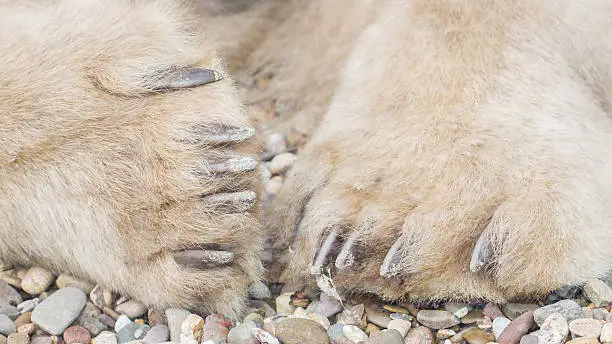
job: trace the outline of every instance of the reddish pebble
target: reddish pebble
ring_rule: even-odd
[[[503,314],[499,308],[498,307],[498,306],[492,303],[488,303],[484,308],[482,312],[483,314],[484,315],[488,317],[493,321],[496,317],[503,316]]]
[[[229,330],[233,325],[231,321],[222,315],[218,314],[212,314],[206,317],[204,325],[204,332],[202,341],[211,340],[216,342],[227,337]]]
[[[518,344],[523,336],[526,335],[534,324],[534,318],[533,311],[529,311],[521,315],[515,319],[506,327],[497,340],[498,344]]]
[[[86,344],[90,343],[91,336],[88,330],[81,326],[71,326],[65,330],[63,334],[63,338],[66,344],[75,344],[79,343],[82,344]]]

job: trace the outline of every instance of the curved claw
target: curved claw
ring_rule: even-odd
[[[201,68],[187,67],[174,69],[159,80],[157,90],[163,91],[166,90],[175,90],[200,86],[216,82],[223,79],[222,75],[218,72],[213,70]]]
[[[185,250],[174,253],[174,258],[177,263],[186,267],[199,269],[203,269],[222,266],[232,263],[234,259],[234,255],[233,252],[212,250]]]
[[[217,132],[211,133],[203,139],[204,143],[213,144],[223,144],[235,142],[240,142],[248,139],[255,134],[255,128],[245,127],[243,128],[228,128],[224,130]]]
[[[257,200],[257,196],[255,192],[251,191],[239,191],[241,192],[229,193],[223,193],[210,195],[205,197],[204,200],[205,202],[213,205],[221,210],[231,213],[244,212],[250,210],[255,205]]]
[[[334,229],[332,229],[324,240],[312,266],[311,267],[311,274],[316,275],[320,274],[323,265],[336,239],[337,235],[337,231]]]
[[[338,270],[344,270],[354,265],[355,259],[354,244],[358,237],[360,233],[355,231],[345,242],[342,247],[335,261],[335,265]]]
[[[473,272],[477,272],[481,271],[491,262],[493,255],[493,248],[491,242],[486,239],[484,232],[477,241],[473,251],[470,263],[470,270]]]
[[[402,238],[398,238],[392,246],[388,252],[384,260],[380,270],[380,276],[387,278],[391,278],[399,274],[401,270],[401,263],[403,251],[402,250],[403,242]]]
[[[211,171],[215,173],[237,173],[253,171],[257,166],[257,160],[250,158],[246,157],[244,158],[231,158],[226,161],[222,163],[211,164],[210,167]]]

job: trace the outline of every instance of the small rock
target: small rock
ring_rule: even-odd
[[[0,344],[6,344],[6,341],[7,339],[4,335],[0,335]],[[0,266],[1,268],[1,264]]]
[[[111,328],[114,328],[116,324],[116,320],[106,314],[101,314],[97,316],[98,320],[107,326]]]
[[[594,319],[606,321],[610,315],[610,312],[605,308],[597,308],[593,310],[593,314],[592,318]]]
[[[311,320],[317,322],[327,330],[330,326],[330,322],[327,317],[325,317],[319,314],[306,312],[303,308],[299,307],[300,308],[297,308],[293,315],[290,315],[289,318],[302,318]]]
[[[289,314],[293,314],[296,308],[292,305],[290,304],[291,300],[291,295],[294,293],[284,293],[276,298],[275,302],[276,304],[276,311],[277,313],[281,313],[289,315]]]
[[[254,311],[261,313],[263,312],[263,316],[265,317],[269,317],[275,315],[276,315],[276,311],[264,301],[260,300],[249,300],[249,307]]]
[[[368,343],[371,344],[404,344],[404,338],[399,331],[392,329],[381,331],[375,331],[370,335]]]
[[[117,333],[124,327],[132,323],[132,322],[127,315],[121,315],[116,321],[114,327],[115,332],[117,332]]]
[[[368,340],[368,336],[358,327],[353,325],[345,325],[343,328],[344,337],[348,338],[348,339],[354,343],[357,343],[364,342]]]
[[[117,339],[119,344],[126,343],[144,338],[147,333],[151,328],[147,325],[141,325],[131,322],[120,329],[117,333]]]
[[[472,324],[476,323],[482,319],[483,319],[483,314],[482,310],[478,309],[473,309],[475,310],[471,310],[468,314],[461,318],[461,323],[464,324]]]
[[[198,315],[194,314],[189,314],[183,321],[181,325],[181,329],[180,340],[181,344],[197,344],[201,342],[203,336],[204,326],[204,319]]]
[[[474,327],[464,332],[462,337],[470,344],[486,344],[490,342],[495,342],[495,337],[491,332]]]
[[[8,304],[14,306],[22,302],[23,300],[20,294],[14,288],[4,281],[0,279],[0,303]]]
[[[71,287],[66,287],[58,290],[39,304],[32,313],[32,322],[48,333],[55,335],[59,335],[71,324],[76,320],[85,306],[87,299],[84,292],[77,288]]]
[[[493,325],[492,321],[489,317],[485,316],[483,318],[478,320],[477,323],[477,327],[481,329],[492,329]]]
[[[92,283],[78,279],[72,275],[63,273],[59,275],[56,280],[56,285],[59,289],[70,286],[75,287],[82,290],[87,294],[91,292],[94,287]]]
[[[503,315],[512,320],[513,320],[521,315],[530,311],[534,311],[540,308],[540,306],[533,304],[512,303],[508,303],[502,306]],[[494,317],[489,316],[493,319]]]
[[[278,133],[272,133],[266,140],[264,147],[264,151],[268,153],[273,156],[279,155],[280,154],[287,150],[287,144],[285,139],[282,134]]]
[[[35,336],[31,338],[30,343],[31,344],[53,344],[53,341],[51,336]]]
[[[29,312],[33,311],[35,308],[39,303],[39,299],[38,298],[34,298],[29,300],[24,301],[17,305],[17,309],[22,313]]]
[[[181,325],[187,316],[191,314],[189,311],[183,309],[175,308],[168,308],[165,312],[168,327],[170,331],[170,340],[173,342],[180,342]]]
[[[147,311],[146,306],[139,302],[134,300],[129,300],[117,306],[115,309],[116,312],[127,315],[131,319],[137,318],[143,316]]]
[[[591,279],[583,286],[583,290],[586,297],[597,307],[607,306],[612,300],[612,289],[602,281],[598,279]]]
[[[304,308],[308,307],[311,301],[310,300],[309,296],[304,293],[304,292],[299,291],[294,293],[290,296],[290,304],[295,307],[299,307]]]
[[[581,337],[566,342],[566,344],[598,344],[600,343],[598,339],[597,341],[597,338]]]
[[[337,323],[330,326],[327,331],[330,342],[334,343],[337,339],[344,336],[343,327],[346,325],[339,323]]]
[[[107,329],[108,326],[99,319],[100,312],[99,309],[90,302],[87,302],[85,307],[75,322],[77,324],[84,327],[89,331],[91,335],[96,336],[103,331]]]
[[[564,342],[569,332],[567,321],[563,314],[559,313],[553,313],[544,321],[540,327],[540,330],[531,334],[537,336],[539,344],[560,344]]]
[[[14,323],[8,316],[4,314],[0,314],[0,334],[6,336],[12,333],[16,332],[16,327]]]
[[[444,305],[445,310],[451,313],[456,316],[456,317],[461,318],[467,315],[471,309],[472,309],[470,305],[463,303],[449,302]]]
[[[0,315],[2,314],[7,315],[10,319],[14,320],[15,319],[21,314],[17,307],[7,304],[0,304]]]
[[[270,172],[274,175],[281,174],[285,172],[294,164],[297,159],[297,156],[291,153],[282,153],[277,155],[269,162],[266,165]]]
[[[534,319],[533,310],[528,312],[524,313],[507,324],[504,329],[499,336],[496,336],[496,339],[499,344],[515,344],[520,342],[522,337],[528,333],[531,328],[534,324]]]
[[[161,309],[156,308],[152,308],[148,310],[148,314],[147,316],[149,325],[153,327],[157,326],[158,325],[167,325],[166,317],[165,315],[165,311]]]
[[[263,317],[258,313],[250,313],[245,316],[243,320],[244,321],[251,321],[255,323],[258,328],[262,328],[264,323],[263,321]]]
[[[336,300],[325,300],[327,301],[312,302],[308,307],[307,311],[313,313],[319,314],[325,317],[331,317],[339,313],[343,310],[342,304]]]
[[[233,328],[229,332],[227,339],[228,344],[241,344],[246,341],[254,339],[253,334],[253,329],[256,328],[256,324],[251,321],[245,321],[238,324]]]
[[[436,336],[439,339],[446,339],[456,335],[456,331],[455,331],[451,329],[441,329],[437,331]]]
[[[253,328],[252,331],[252,336],[256,339],[257,339],[258,343],[267,344],[280,344],[279,340],[276,338],[271,334],[259,328]]]
[[[520,340],[519,344],[539,344],[539,338],[535,335],[524,335]]]
[[[582,311],[581,317],[579,318],[587,318],[591,319],[594,318],[594,312],[592,308],[588,307],[581,307]]]
[[[13,333],[7,336],[7,344],[28,344],[29,342],[29,336],[25,333]]]
[[[417,313],[417,321],[422,324],[430,328],[435,329],[439,329],[451,327],[459,324],[460,322],[459,318],[458,318],[450,312],[437,310],[422,310]]]
[[[402,336],[402,338],[406,336],[411,327],[411,323],[409,321],[405,320],[396,319],[390,321],[388,327],[386,328],[390,329],[394,329],[398,331]]]
[[[269,299],[273,296],[269,288],[265,283],[260,282],[256,282],[249,285],[248,290],[248,296],[253,299],[262,300]]]
[[[27,323],[29,324],[24,324],[18,327],[17,330],[18,333],[25,333],[29,336],[33,335],[36,331],[36,325],[35,325],[31,323]]]
[[[97,307],[101,309],[107,307],[111,307],[113,303],[113,296],[110,291],[105,289],[99,285],[96,285],[89,294],[89,297],[92,303]]]
[[[364,322],[368,325],[364,316],[365,308],[363,304],[357,304],[359,305],[352,306],[342,311],[342,313],[337,316],[336,322],[341,324],[350,325],[354,325],[363,328]],[[391,318],[387,318],[389,321],[385,321],[388,323]]]
[[[503,316],[503,314],[497,305],[496,305],[492,303],[488,303],[484,308],[482,312],[483,314],[493,320],[497,317],[499,316]]]
[[[28,293],[32,295],[37,295],[43,292],[50,286],[54,279],[54,275],[49,271],[43,268],[39,267],[31,267],[26,273],[21,282],[21,288]]]
[[[112,332],[108,331],[104,331],[94,338],[93,343],[94,344],[118,344],[116,335]]]
[[[594,319],[575,319],[569,323],[569,330],[572,335],[573,339],[580,337],[598,338],[600,335],[602,326],[601,321]]]
[[[404,339],[404,344],[434,344],[434,337],[430,329],[424,326],[420,326],[410,330]]]
[[[582,308],[575,301],[569,300],[561,300],[559,302],[539,308],[534,311],[534,318],[536,323],[540,326],[551,314],[555,313],[559,313],[563,315],[566,320],[571,322],[573,320],[580,318],[582,314]]]
[[[65,330],[63,334],[63,338],[66,344],[75,344],[79,343],[86,344],[90,343],[91,336],[87,329],[81,326],[71,326]]]
[[[329,339],[327,333],[323,327],[317,323],[311,320],[297,318],[289,319],[282,320],[276,327],[276,337],[284,344],[329,344]]]
[[[382,328],[387,328],[388,325],[391,320],[389,313],[381,311],[378,311],[370,308],[366,308],[366,315],[367,321],[372,323]]]
[[[612,323],[607,323],[603,325],[601,329],[600,339],[602,343],[611,343],[612,341]]]
[[[232,326],[232,322],[230,320],[219,314],[212,314],[207,316],[204,323],[204,330],[203,341],[211,340],[216,343],[220,342],[228,336],[229,330]]]
[[[505,329],[511,322],[509,319],[502,316],[499,316],[494,319],[492,323],[492,327],[495,337],[495,338],[499,338],[501,334]]]
[[[31,323],[31,317],[32,313],[30,312],[26,312],[22,314],[14,321],[15,325],[17,328],[25,324]]]
[[[143,341],[148,344],[155,344],[167,342],[169,340],[170,334],[169,328],[165,325],[156,325],[151,328],[144,337]]]

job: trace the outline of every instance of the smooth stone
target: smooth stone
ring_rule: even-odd
[[[519,344],[539,344],[539,338],[535,335],[524,335],[520,340]]]
[[[274,175],[281,174],[285,172],[294,164],[297,159],[297,155],[290,153],[282,153],[275,156],[271,161],[266,164],[266,166],[270,172]]]
[[[256,340],[256,344],[260,343],[263,344],[280,344],[279,340],[273,336],[273,335],[266,331],[259,328],[253,328],[252,331],[252,335]]]
[[[375,331],[370,335],[368,343],[371,344],[404,344],[404,336],[402,336],[400,332],[394,329],[389,329],[387,330],[379,331]]]
[[[417,321],[423,325],[433,329],[439,329],[451,327],[459,324],[461,320],[451,313],[447,311],[435,310],[420,310],[417,314]]]
[[[148,311],[147,307],[143,304],[137,301],[133,300],[129,300],[119,305],[114,309],[118,313],[127,315],[131,319],[137,318],[143,316]]]
[[[29,324],[24,324],[18,327],[17,328],[17,332],[20,333],[25,333],[29,336],[33,335],[36,331],[36,325],[35,325],[31,323],[27,323]]]
[[[307,311],[313,313],[319,314],[329,318],[339,313],[343,310],[342,304],[336,300],[327,300],[325,301],[313,302],[308,306]]]
[[[273,296],[269,288],[265,283],[261,282],[256,282],[249,285],[248,290],[248,296],[253,299],[262,300],[269,299]]]
[[[330,326],[330,322],[328,318],[316,313],[310,313],[306,311],[302,308],[298,307],[294,313],[294,314],[289,316],[289,318],[303,318],[307,319],[312,320],[318,323],[322,326],[327,330]]]
[[[53,344],[53,340],[51,336],[35,336],[30,339],[30,344]]]
[[[26,324],[31,323],[31,317],[32,313],[30,312],[26,312],[22,314],[14,321],[15,327],[19,327],[22,325]]]
[[[470,344],[486,344],[490,342],[494,342],[495,338],[493,334],[489,331],[484,330],[477,328],[471,328],[471,329],[463,333],[462,338]]]
[[[503,316],[502,312],[496,304],[491,303],[487,303],[487,304],[482,311],[483,314],[493,320],[497,317],[499,316]]]
[[[295,306],[291,305],[291,295],[294,293],[284,293],[276,298],[275,302],[276,306],[276,311],[277,313],[281,313],[289,315],[289,314],[293,314],[296,308]]]
[[[332,343],[337,339],[344,336],[343,327],[346,325],[339,323],[337,323],[330,326],[327,331],[329,339]]]
[[[183,309],[177,308],[170,308],[165,311],[167,322],[168,327],[170,331],[170,341],[175,342],[180,342],[181,324],[189,314],[192,314],[188,311]]]
[[[148,314],[147,316],[149,325],[153,327],[157,326],[158,325],[167,325],[166,315],[164,310],[156,308],[152,308],[148,310]]]
[[[265,317],[269,317],[275,315],[276,315],[276,311],[269,305],[264,301],[260,300],[249,300],[249,306],[252,309],[259,311],[263,311]]]
[[[18,291],[14,289],[11,285],[0,279],[0,303],[8,304],[14,306],[15,306],[23,301],[21,296]]]
[[[336,322],[347,325],[355,325],[362,328],[363,324],[366,320],[364,318],[365,308],[363,304],[359,304],[354,306],[348,307],[340,313],[337,317]],[[386,317],[389,321],[386,321],[387,324],[391,320],[390,317]]]
[[[40,267],[32,267],[28,269],[21,281],[21,288],[29,294],[33,295],[37,295],[45,291],[51,284],[54,280],[54,276],[52,272]]]
[[[369,308],[365,309],[367,321],[372,323],[382,328],[387,328],[388,325],[391,320],[390,315],[389,313],[381,311],[379,311]]]
[[[94,338],[93,343],[94,344],[118,344],[116,334],[112,332],[108,331],[104,331]]]
[[[87,281],[81,280],[69,274],[62,273],[58,276],[55,282],[57,287],[60,288],[68,287],[70,286],[78,288],[82,290],[88,295],[94,287],[93,283]]]
[[[590,318],[588,319],[594,318],[594,312],[592,308],[588,307],[581,307],[582,311],[581,317],[579,318]]]
[[[453,302],[449,302],[444,305],[445,310],[451,313],[456,316],[456,317],[461,318],[467,315],[472,308],[469,304]]]
[[[0,334],[6,336],[12,333],[16,332],[16,327],[13,321],[8,316],[4,314],[0,314]]]
[[[6,343],[9,344],[28,344],[29,342],[29,338],[28,334],[24,333],[13,333],[9,335],[8,335]]]
[[[600,320],[592,319],[574,319],[569,324],[569,330],[572,335],[573,339],[580,337],[585,337],[596,338],[600,337],[602,325]]]
[[[126,315],[121,315],[116,321],[114,327],[115,332],[117,332],[117,333],[124,327],[132,323],[131,319]]]
[[[54,335],[59,335],[78,318],[86,303],[87,299],[85,293],[80,289],[72,287],[66,287],[58,290],[39,304],[32,313],[32,322],[48,333]]]
[[[505,317],[501,316],[495,318],[492,323],[492,329],[496,338],[499,338],[501,334],[505,329],[511,322],[511,320]]]
[[[204,329],[204,319],[198,315],[194,314],[190,314],[185,318],[181,324],[180,342],[186,344],[194,342],[197,344],[202,340]]]
[[[29,312],[33,311],[35,308],[39,303],[39,298],[35,298],[28,300],[24,301],[17,305],[17,309],[22,313]]]
[[[358,327],[354,325],[345,325],[343,328],[344,337],[348,338],[350,340],[354,343],[359,343],[363,341],[364,342],[368,340],[368,336]]]
[[[542,307],[534,311],[534,318],[536,323],[540,326],[550,315],[554,313],[558,313],[562,314],[567,321],[570,322],[581,317],[582,313],[582,308],[575,301],[569,300],[562,300],[553,304]]]
[[[606,343],[612,343],[612,323],[606,323],[602,325],[600,337],[601,342]]]
[[[566,342],[566,344],[598,344],[601,342],[595,338],[585,337],[581,337]]]
[[[483,318],[479,319],[476,323],[478,328],[483,329],[492,329],[493,325],[493,323],[491,319],[489,317],[485,316]]]
[[[597,308],[593,310],[593,314],[592,318],[597,320],[601,320],[606,321],[610,315],[610,313],[607,309],[603,308]]]
[[[134,323],[131,323],[122,327],[117,333],[117,339],[119,344],[125,343],[136,340],[140,340],[144,338],[144,337],[151,328],[147,325],[142,325]]]
[[[219,314],[211,314],[205,318],[204,326],[204,330],[203,341],[210,340],[214,341],[216,343],[224,340],[228,336],[229,330],[233,325],[231,321],[223,316]]]
[[[540,327],[540,330],[532,334],[538,336],[538,344],[560,344],[564,342],[569,332],[569,328],[566,319],[563,314],[559,313],[553,313],[544,321]]]
[[[498,337],[496,337],[496,341],[500,344],[515,344],[520,342],[522,337],[528,333],[531,328],[534,324],[534,319],[533,310],[528,312],[524,313],[507,324],[504,329]]]
[[[468,325],[477,323],[479,320],[483,319],[484,316],[482,310],[478,309],[473,309],[475,310],[471,310],[468,314],[461,318],[461,323],[464,324],[468,324]]]
[[[287,144],[285,139],[283,135],[279,133],[273,133],[268,136],[264,145],[264,151],[268,153],[273,156],[280,154],[287,150]]]
[[[256,324],[251,321],[245,321],[238,324],[233,328],[229,332],[227,339],[228,344],[241,344],[245,341],[249,340],[254,339],[252,329],[256,328]]]
[[[263,317],[258,313],[251,313],[244,317],[243,321],[251,321],[255,323],[257,327],[261,328],[263,325]]]
[[[71,326],[65,330],[62,336],[66,344],[75,344],[79,343],[84,344],[88,344],[91,339],[91,335],[88,330],[81,326]]]
[[[287,318],[278,323],[276,330],[276,337],[284,344],[329,344],[329,339],[327,333],[323,327],[317,323],[311,320],[299,318]]]
[[[404,339],[404,344],[433,344],[435,340],[431,330],[429,328],[422,326],[411,329],[407,334]]]
[[[512,303],[507,303],[502,306],[502,313],[508,318],[512,320],[527,312],[534,311],[540,308],[540,306],[534,304]],[[491,317],[492,319],[495,317]]]
[[[402,338],[406,336],[411,327],[411,323],[406,320],[396,319],[390,321],[388,327],[386,328],[397,330],[402,336]]]
[[[0,344],[6,344],[6,340],[7,340],[6,336],[2,335],[0,335]]]
[[[455,331],[451,329],[441,329],[437,331],[436,336],[439,339],[446,339],[456,335],[456,331]]]
[[[0,304],[0,315],[2,314],[6,315],[11,319],[13,320],[17,318],[21,313],[17,307],[7,304]]]
[[[108,328],[106,324],[99,319],[100,313],[99,309],[91,302],[87,302],[83,310],[75,322],[77,324],[84,327],[90,332],[92,336],[96,336],[100,333]]]
[[[583,290],[586,297],[597,307],[607,306],[612,300],[612,289],[602,281],[598,279],[591,279],[583,286]]]
[[[157,344],[165,342],[169,340],[170,334],[169,328],[165,325],[156,325],[151,328],[144,337],[143,341],[148,344]]]

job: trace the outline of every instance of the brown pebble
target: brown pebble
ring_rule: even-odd
[[[14,321],[16,327],[18,328],[23,325],[26,324],[31,323],[31,318],[32,312],[26,312],[22,314]]]
[[[600,344],[600,342],[597,338],[581,337],[580,338],[574,339],[566,342],[565,344]]]
[[[287,318],[279,323],[276,328],[276,336],[283,344],[329,344],[329,338],[325,329],[325,328],[316,322],[311,320],[300,318]]]
[[[484,344],[495,341],[494,335],[489,331],[484,330],[477,328],[473,328],[463,333],[463,339],[467,341],[470,344]]]
[[[114,328],[116,320],[106,314],[99,314],[97,317],[101,322],[109,327]]]
[[[492,303],[488,303],[484,308],[482,311],[483,315],[484,315],[488,317],[492,320],[499,316],[503,316],[503,314],[497,305],[496,305]]]
[[[36,331],[36,325],[35,325],[31,323],[27,323],[22,325],[17,328],[17,332],[20,333],[24,333],[28,335],[29,336],[33,335]]]
[[[79,343],[84,344],[91,342],[91,336],[88,330],[81,326],[72,326],[66,329],[63,334],[63,337],[66,344],[75,344]]]
[[[523,314],[511,321],[501,334],[497,341],[500,344],[516,344],[520,343],[522,337],[528,333],[530,329],[534,324],[534,318],[533,311],[530,311]]]
[[[29,336],[25,333],[13,333],[8,335],[7,340],[7,344],[28,344],[29,342]]]
[[[155,308],[152,308],[148,310],[148,318],[149,324],[152,328],[153,327],[157,325],[167,325],[166,315],[164,310]]]
[[[420,326],[409,330],[409,331],[404,339],[404,344],[434,344],[434,337],[432,331],[424,326]]]

